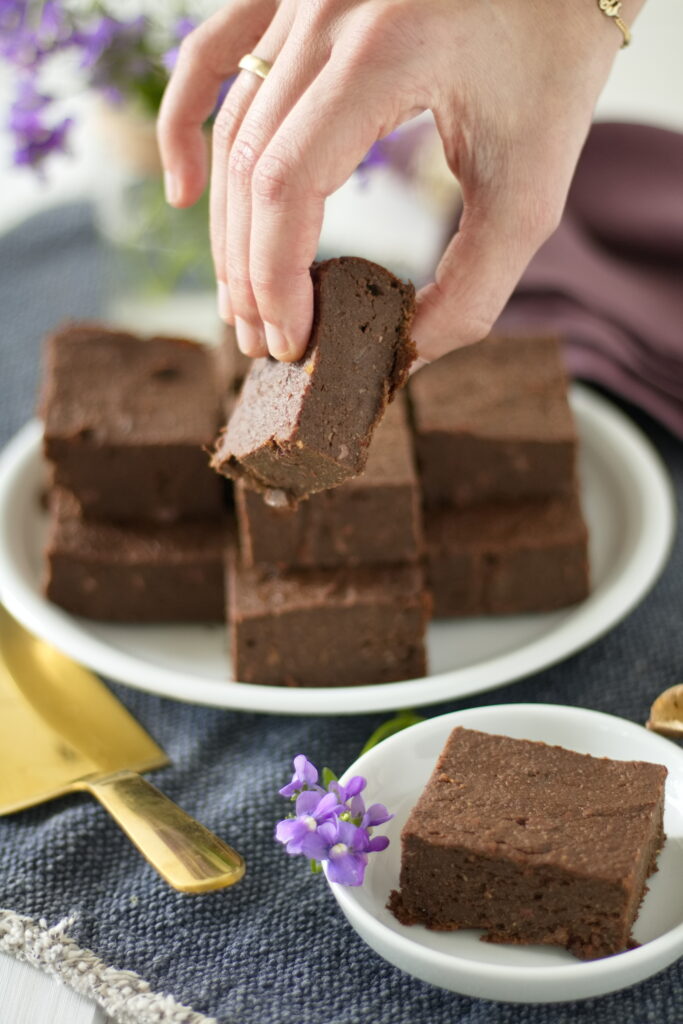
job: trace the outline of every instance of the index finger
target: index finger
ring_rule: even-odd
[[[366,78],[359,74],[348,84],[340,80],[340,70],[331,59],[286,117],[267,146],[255,168],[252,186],[252,218],[249,271],[252,287],[260,315],[270,336],[276,333],[285,339],[281,349],[278,345],[277,357],[293,362],[302,356],[310,334],[313,313],[310,267],[316,255],[326,197],[342,185],[356,168],[381,133],[380,115],[364,101],[370,87]]]
[[[254,46],[265,30],[276,10],[276,0],[233,0],[204,22],[182,41],[177,62],[163,96],[157,123],[157,136],[162,163],[170,186],[167,190],[169,201],[175,206],[189,206],[198,199],[206,185],[207,173],[207,151],[201,127],[213,112],[223,84],[237,69],[238,60]]]

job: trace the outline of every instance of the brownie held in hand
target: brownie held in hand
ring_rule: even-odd
[[[206,347],[183,339],[160,337],[144,339],[96,324],[68,324],[47,338],[41,411],[45,422],[45,456],[52,465],[53,483],[72,492],[86,517],[111,521],[171,522],[182,519],[203,519],[221,515],[222,493],[220,482],[207,466],[205,449],[211,445],[222,416],[222,405],[212,351]]]
[[[486,941],[520,944],[562,945],[583,960],[616,954],[632,946],[631,930],[663,840],[663,811],[666,768],[660,765],[598,758],[542,743],[456,728],[451,734],[428,783],[402,830],[400,892],[391,893],[390,907],[402,924],[422,924],[437,930],[484,929]]]
[[[241,478],[256,491],[271,492],[271,499],[294,502],[360,474],[365,465],[372,434],[397,389],[405,382],[416,351],[409,333],[414,311],[414,289],[380,267],[360,258],[344,257],[316,265],[311,271],[314,285],[314,322],[310,341],[304,357],[296,363],[282,363],[269,357],[256,360],[246,379],[228,425],[218,440],[211,466],[228,477]]]

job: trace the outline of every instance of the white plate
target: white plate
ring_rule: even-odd
[[[354,888],[328,883],[353,928],[377,953],[402,970],[435,985],[472,997],[518,1002],[562,1002],[601,995],[637,983],[670,965],[683,951],[683,751],[669,741],[623,719],[593,711],[556,705],[520,704],[477,708],[440,716],[403,731],[370,750],[345,772],[342,781],[360,773],[368,779],[366,801],[384,803],[396,816],[377,831],[391,838],[387,851],[370,857],[363,887]],[[400,831],[417,800],[452,729],[458,725],[519,738],[544,741],[584,753],[624,760],[645,760],[668,766],[664,823],[667,839],[633,931],[640,948],[596,961],[582,962],[565,950],[553,947],[495,945],[479,941],[481,931],[441,932],[400,924],[385,907],[391,890],[398,888],[400,864]]]
[[[429,677],[375,686],[310,689],[279,688],[231,682],[223,628],[216,626],[126,626],[97,623],[71,616],[43,599],[39,586],[45,517],[37,502],[42,479],[39,423],[28,424],[7,447],[0,461],[0,594],[7,607],[25,626],[78,661],[115,680],[173,698],[222,707],[291,714],[349,714],[425,705],[477,693],[533,673],[561,660],[605,633],[639,602],[660,573],[668,555],[675,524],[674,503],[667,474],[653,448],[636,427],[614,407],[585,388],[572,389],[572,403],[581,439],[581,475],[585,510],[591,534],[593,593],[580,606],[548,614],[440,622],[429,627]]]

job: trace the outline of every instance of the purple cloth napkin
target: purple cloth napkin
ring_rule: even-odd
[[[580,159],[561,225],[534,257],[496,326],[498,333],[551,331],[565,337],[567,361],[571,374],[599,383],[649,412],[678,436],[683,438],[683,134],[646,126],[627,124],[600,124],[593,127]]]

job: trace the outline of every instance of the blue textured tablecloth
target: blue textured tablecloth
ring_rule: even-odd
[[[353,718],[284,718],[193,707],[116,686],[115,692],[168,751],[174,764],[154,776],[159,786],[191,813],[224,836],[243,852],[250,868],[244,881],[233,889],[200,897],[176,894],[154,874],[103,810],[87,797],[66,798],[0,821],[0,906],[50,922],[75,914],[72,936],[111,965],[136,971],[157,990],[173,994],[182,1003],[228,1024],[559,1024],[646,1024],[679,1024],[683,1019],[683,962],[618,995],[573,1004],[517,1005],[471,1000],[428,986],[389,966],[361,942],[344,919],[322,877],[309,875],[303,860],[289,859],[273,840],[273,826],[283,807],[276,791],[288,774],[291,757],[299,751],[342,772],[384,715]],[[98,314],[106,291],[108,267],[85,207],[68,207],[37,217],[0,240],[0,442],[4,442],[32,414],[41,334],[62,317]],[[678,541],[665,574],[641,606],[606,637],[569,660],[527,680],[469,700],[426,710],[427,716],[479,704],[530,701],[570,704],[611,712],[642,723],[656,693],[683,679],[683,545]],[[669,466],[679,495],[683,492],[683,454],[679,444],[643,417],[637,417]]]

